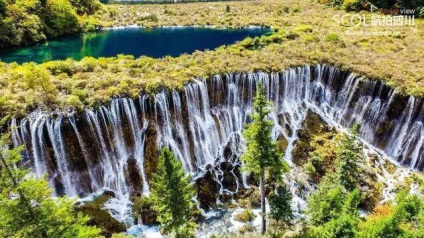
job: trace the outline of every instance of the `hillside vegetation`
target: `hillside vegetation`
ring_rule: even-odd
[[[16,46],[27,45],[43,41],[50,38],[78,32],[84,30],[93,30],[95,27],[95,23],[89,16],[99,10],[102,4],[97,0],[0,0],[0,48],[4,48]]]
[[[0,63],[0,111],[4,114],[22,115],[37,108],[48,110],[55,109],[80,109],[87,105],[93,106],[105,102],[116,96],[135,96],[144,91],[153,92],[162,87],[178,88],[197,77],[208,77],[215,74],[224,74],[228,72],[280,71],[292,66],[307,64],[330,64],[362,74],[372,79],[383,80],[390,86],[397,87],[399,92],[420,97],[424,97],[424,67],[422,67],[424,55],[424,23],[422,19],[415,19],[416,28],[405,26],[394,29],[382,27],[369,28],[360,26],[346,27],[337,23],[334,18],[347,13],[343,10],[336,10],[320,3],[307,0],[293,2],[268,0],[262,1],[196,3],[163,5],[107,5],[94,16],[106,27],[138,24],[145,27],[176,25],[190,25],[226,27],[233,28],[253,25],[273,27],[273,34],[254,39],[250,38],[229,46],[222,46],[215,50],[194,53],[174,58],[170,57],[159,59],[144,57],[121,56],[112,58],[86,58],[80,61],[71,60],[46,62],[40,65],[29,63],[24,65]],[[397,31],[395,35],[347,35],[346,32],[359,30],[374,31]],[[370,18],[372,14],[364,12],[365,18]]]

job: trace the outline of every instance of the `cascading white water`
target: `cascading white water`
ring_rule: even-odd
[[[346,74],[333,67],[319,65],[314,67],[305,66],[289,69],[282,73],[267,73],[229,74],[224,77],[216,76],[208,80],[197,80],[186,85],[181,93],[175,90],[161,92],[152,96],[144,95],[135,100],[129,99],[113,99],[109,107],[101,106],[98,110],[86,109],[83,115],[66,116],[60,115],[55,118],[46,114],[36,113],[21,121],[13,120],[11,126],[20,128],[14,130],[12,137],[15,146],[26,144],[26,156],[31,160],[34,173],[40,176],[47,171],[51,177],[58,175],[60,183],[67,194],[74,195],[110,190],[114,191],[118,197],[128,197],[137,187],[125,176],[130,159],[135,159],[138,172],[142,182],[142,192],[147,194],[149,190],[148,178],[145,166],[146,131],[150,125],[157,132],[156,149],[166,146],[172,149],[183,164],[186,171],[195,174],[195,180],[210,170],[206,165],[213,164],[213,173],[221,194],[233,194],[240,188],[248,186],[244,175],[237,174],[236,167],[240,166],[238,159],[244,149],[242,133],[245,124],[249,122],[257,82],[261,81],[265,88],[268,99],[274,101],[270,117],[274,122],[273,139],[282,138],[288,142],[284,159],[290,162],[297,137],[297,133],[308,110],[313,110],[327,120],[348,128],[355,123],[361,123],[361,137],[369,143],[383,150],[395,160],[420,170],[424,169],[424,130],[423,123],[424,113],[422,100],[412,97],[404,100],[406,104],[402,110],[396,110],[396,104],[402,104],[402,98],[397,96],[396,92],[380,83],[359,77],[353,73]],[[79,178],[82,173],[88,174],[90,189],[84,190]],[[232,189],[225,186],[225,178],[228,173],[234,178],[235,184]],[[223,162],[229,162],[232,166],[229,172],[220,169]],[[83,171],[78,171],[78,161],[83,161],[87,168]]]

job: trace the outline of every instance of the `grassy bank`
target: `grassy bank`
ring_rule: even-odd
[[[373,79],[383,80],[389,85],[398,88],[399,92],[420,97],[424,97],[424,41],[423,20],[415,19],[416,30],[408,26],[400,27],[347,27],[338,24],[334,19],[346,13],[309,0],[293,1],[267,1],[197,3],[158,5],[108,5],[94,16],[106,27],[131,25],[135,24],[146,27],[177,25],[190,25],[226,27],[233,28],[254,25],[274,27],[274,34],[254,39],[249,38],[230,46],[224,46],[212,51],[199,52],[174,58],[168,57],[157,59],[142,57],[135,59],[130,56],[122,56],[114,58],[86,58],[81,61],[68,60],[48,62],[40,65],[30,64],[21,65],[0,63],[0,111],[4,114],[22,115],[35,108],[50,109],[80,109],[85,105],[94,105],[105,102],[116,96],[134,96],[143,91],[153,92],[161,87],[181,88],[183,84],[197,77],[206,77],[227,72],[280,71],[292,66],[323,63],[330,64],[365,75]],[[384,36],[374,36],[364,35],[356,36],[346,35],[347,31],[362,30],[379,32],[394,30],[400,34]],[[363,13],[366,18],[371,18],[370,13]]]

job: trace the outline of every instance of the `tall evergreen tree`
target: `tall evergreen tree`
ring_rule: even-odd
[[[8,136],[3,136],[0,141],[0,237],[44,237],[99,237],[100,229],[85,225],[89,218],[82,215],[74,211],[74,200],[67,197],[53,198],[52,191],[48,186],[48,182],[43,178],[39,179],[34,177],[19,165],[22,159],[20,154],[21,148],[12,149],[8,149]]]
[[[256,175],[259,175],[260,183],[261,196],[262,226],[261,231],[263,235],[266,230],[266,223],[265,192],[264,184],[265,182],[265,173],[268,172],[272,173],[273,175],[281,173],[289,168],[282,159],[282,155],[278,151],[278,145],[272,140],[271,133],[272,121],[267,118],[270,112],[271,103],[267,100],[262,83],[258,83],[257,88],[257,93],[254,99],[254,112],[251,116],[253,121],[247,128],[243,134],[247,144],[246,152],[240,158],[243,163],[245,170],[252,172]]]
[[[177,237],[193,237],[196,225],[193,221],[193,217],[196,207],[192,199],[195,195],[195,190],[191,184],[189,175],[186,175],[181,163],[169,149],[165,148],[164,147],[159,158],[158,171],[153,176],[151,184],[151,196],[152,206],[158,215],[158,220],[164,233]]]
[[[358,142],[357,137],[359,133],[359,124],[357,124],[352,127],[351,131],[351,135],[344,135],[338,146],[336,153],[337,154],[336,161],[336,173],[338,174],[341,184],[349,191],[353,191],[358,185],[358,179],[362,171],[359,164],[363,160],[362,147]]]

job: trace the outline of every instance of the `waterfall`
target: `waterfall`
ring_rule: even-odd
[[[288,141],[284,159],[291,162],[297,134],[308,111],[312,110],[328,121],[347,128],[356,123],[361,123],[360,136],[371,145],[382,150],[393,159],[406,166],[419,170],[424,170],[424,104],[421,99],[401,95],[381,82],[375,81],[325,65],[294,67],[280,73],[267,73],[261,72],[218,75],[208,79],[198,79],[184,86],[183,90],[164,90],[154,95],[141,95],[135,99],[120,98],[112,100],[110,104],[94,109],[89,107],[82,113],[71,115],[50,115],[37,112],[23,119],[10,121],[14,130],[12,136],[14,146],[25,145],[24,158],[30,161],[35,175],[40,176],[47,173],[58,194],[80,195],[107,190],[114,191],[119,197],[138,192],[148,194],[150,174],[155,170],[148,161],[156,159],[160,148],[166,146],[173,150],[187,172],[193,174],[195,180],[210,172],[219,186],[219,193],[224,196],[234,194],[241,188],[248,186],[246,176],[239,171],[240,163],[238,159],[245,148],[242,134],[245,124],[249,122],[257,82],[262,82],[266,90],[266,95],[273,103],[270,117],[275,124],[272,131],[273,138]],[[155,131],[154,152],[148,145],[148,130]]]

